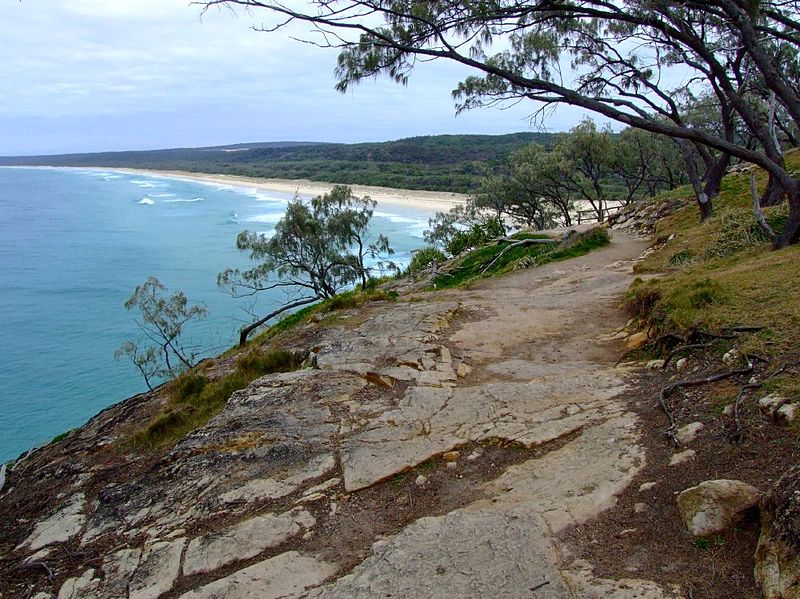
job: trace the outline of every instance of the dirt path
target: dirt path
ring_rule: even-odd
[[[645,243],[616,232],[613,244],[588,256],[481,282],[467,290],[421,294],[402,302],[387,302],[298,331],[297,348],[313,348],[316,368],[265,377],[232,397],[222,414],[182,441],[160,464],[109,484],[74,446],[72,456],[82,471],[63,486],[62,501],[32,529],[21,527],[14,558],[20,560],[41,546],[52,547],[49,559],[63,565],[51,588],[70,591],[65,597],[109,597],[126,588],[129,597],[303,597],[346,598],[537,597],[670,597],[654,583],[633,580],[613,581],[594,578],[590,564],[572,559],[556,539],[565,528],[585,521],[615,504],[615,497],[645,464],[636,419],[618,398],[626,388],[626,371],[613,367],[622,349],[607,336],[626,321],[619,304],[631,280],[631,267]],[[93,568],[58,560],[62,546],[73,556],[77,545],[92,558]],[[73,525],[67,530],[57,528],[66,513]]]

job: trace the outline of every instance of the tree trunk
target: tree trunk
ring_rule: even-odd
[[[800,241],[800,188],[797,187],[786,194],[789,199],[790,210],[784,231],[773,240],[773,249],[781,249]]]
[[[761,199],[760,203],[761,207],[777,206],[784,200],[785,196],[784,191],[774,176],[770,175],[768,181],[767,187]]]

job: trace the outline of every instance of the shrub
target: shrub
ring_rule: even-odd
[[[428,246],[415,252],[409,265],[407,271],[409,273],[417,273],[430,267],[434,262],[441,263],[447,259],[444,253],[435,247],[433,246]]]

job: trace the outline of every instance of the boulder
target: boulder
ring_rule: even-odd
[[[703,537],[722,532],[734,526],[743,519],[746,511],[757,505],[761,495],[760,491],[751,485],[735,480],[720,479],[707,481],[683,491],[677,496],[677,506],[684,523],[691,534],[696,537]]]
[[[675,437],[677,441],[684,445],[690,443],[696,439],[705,427],[703,423],[699,422],[692,422],[678,429],[675,433]]]
[[[786,599],[800,597],[800,466],[795,466],[788,471],[770,490],[762,503],[761,520],[761,533],[756,550],[754,575],[766,599]]]
[[[782,426],[788,426],[794,423],[797,418],[798,412],[798,403],[787,403],[778,408],[775,412],[774,417],[777,423]]]

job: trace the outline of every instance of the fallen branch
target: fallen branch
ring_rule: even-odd
[[[664,431],[664,434],[671,439],[676,444],[678,444],[674,434],[677,427],[673,413],[667,402],[670,395],[680,388],[699,386],[716,382],[736,376],[751,374],[754,369],[753,363],[749,362],[745,368],[731,370],[699,379],[693,379],[678,381],[662,388],[659,398],[659,404],[666,415],[669,423],[669,428]]]
[[[485,274],[504,254],[513,249],[536,244],[557,244],[561,242],[551,239],[530,239],[514,240],[511,238],[500,238],[498,242],[508,241],[510,244],[497,254],[493,260],[482,270],[481,274]]]

